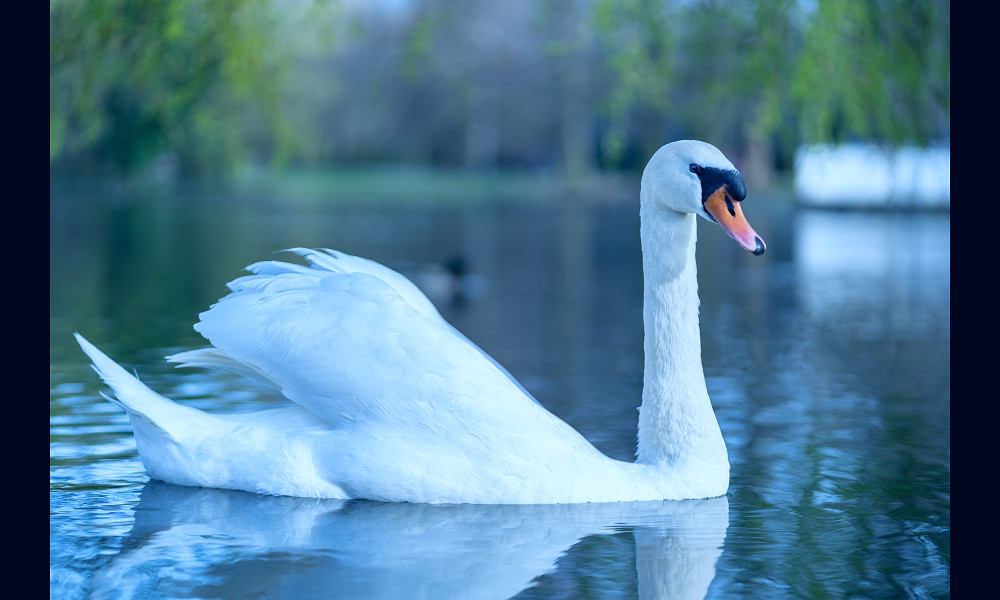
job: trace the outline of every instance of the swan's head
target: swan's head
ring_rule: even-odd
[[[766,247],[763,241],[750,226],[743,214],[740,204],[746,197],[746,187],[742,176],[734,166],[716,147],[704,142],[692,140],[681,140],[664,145],[651,158],[644,171],[642,178],[642,200],[680,213],[694,213],[721,226],[741,246],[756,255],[763,254]]]

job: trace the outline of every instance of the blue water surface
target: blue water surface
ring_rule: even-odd
[[[295,199],[188,190],[154,195],[55,185],[51,194],[50,409],[50,597],[55,598],[950,598],[950,217],[939,213],[808,212],[776,197],[749,197],[743,209],[769,248],[760,258],[743,251],[712,223],[700,222],[698,251],[704,364],[708,388],[729,450],[733,478],[729,496],[705,501],[510,507],[432,506],[258,496],[242,492],[181,487],[149,480],[136,453],[127,416],[99,395],[104,389],[71,337],[78,330],[161,394],[216,413],[257,410],[283,402],[256,385],[224,373],[174,368],[161,357],[205,344],[191,326],[245,266],[291,246],[332,247],[397,267],[423,286],[448,320],[506,367],[536,398],[613,458],[632,461],[642,382],[642,278],[637,199],[566,194],[543,203],[496,199],[442,204],[419,198],[397,201],[344,198]],[[458,289],[439,266],[457,257],[467,269]]]

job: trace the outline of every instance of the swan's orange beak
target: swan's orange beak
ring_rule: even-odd
[[[744,248],[756,255],[760,255],[764,253],[766,245],[749,224],[744,216],[739,203],[732,198],[727,185],[723,184],[703,202],[704,208],[727,233],[733,239]]]

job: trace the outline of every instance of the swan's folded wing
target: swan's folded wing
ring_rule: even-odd
[[[304,248],[292,248],[290,251],[305,257],[313,268],[338,273],[362,273],[374,276],[387,284],[407,303],[418,312],[445,325],[455,335],[473,347],[479,352],[516,385],[521,392],[537,403],[534,397],[501,365],[460,332],[445,321],[433,304],[419,288],[403,275],[375,261],[326,248],[319,250]],[[309,268],[282,262],[272,262],[251,265],[250,270],[261,275],[266,270],[301,272]]]
[[[517,384],[476,347],[455,332],[439,315],[417,308],[385,280],[366,272],[334,272],[323,269],[281,268],[279,262],[257,267],[257,275],[240,278],[229,285],[233,291],[204,313],[195,328],[226,356],[275,383],[285,396],[331,423],[372,420],[391,421],[402,426],[437,426],[452,419],[501,419],[514,414],[544,410],[520,390]]]

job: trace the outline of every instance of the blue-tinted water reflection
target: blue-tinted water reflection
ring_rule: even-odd
[[[709,223],[698,226],[703,352],[708,385],[729,450],[734,472],[727,512],[710,503],[664,503],[660,506],[481,508],[335,503],[148,484],[124,414],[97,395],[101,387],[70,336],[78,329],[163,394],[208,411],[249,411],[282,403],[266,391],[227,374],[173,369],[161,356],[204,344],[190,326],[245,265],[291,246],[328,246],[410,269],[462,255],[485,293],[464,301],[436,297],[445,317],[498,360],[545,405],[615,459],[632,460],[642,380],[641,264],[636,203],[589,203],[576,198],[546,205],[479,203],[451,207],[428,204],[306,203],[197,195],[107,203],[97,197],[56,193],[52,199],[50,454],[52,597],[350,597],[398,597],[401,588],[411,597],[707,597],[711,598],[948,597],[950,576],[950,264],[948,215],[797,212],[759,198],[744,210],[769,247],[762,258],[746,254]],[[688,556],[687,581],[671,556]]]
[[[624,552],[628,567],[639,575],[635,582],[613,581],[609,593],[622,584],[671,591],[683,597],[703,597],[712,580],[728,522],[728,499],[718,498],[704,501],[533,506],[422,505],[268,497],[241,492],[180,487],[153,481],[145,485],[135,508],[134,526],[121,543],[121,551],[104,561],[85,585],[105,597],[318,597],[331,592],[336,598],[509,598],[524,590],[535,578],[555,570],[559,559],[573,555],[577,543],[592,544],[587,560],[608,562],[612,574],[624,551],[612,543],[609,552],[600,539],[626,529],[634,531],[635,543]],[[601,568],[588,574],[600,578]]]

